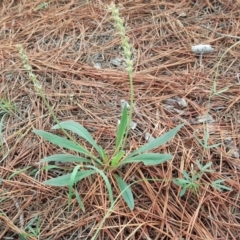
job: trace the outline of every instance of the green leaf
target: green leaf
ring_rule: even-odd
[[[225,190],[230,191],[234,190],[233,189],[224,185],[220,184],[226,181],[222,179],[218,179],[220,180],[216,180],[212,183],[213,187],[219,191]]]
[[[40,163],[47,162],[55,161],[60,162],[65,162],[63,163],[70,162],[86,162],[91,163],[91,161],[85,158],[78,156],[77,156],[70,154],[57,154],[55,155],[51,155],[53,156],[46,157],[40,160]]]
[[[208,130],[206,130],[204,134],[204,140],[203,138],[204,143],[202,143],[202,141],[197,137],[195,133],[193,134],[198,143],[203,147],[203,148],[208,149],[214,148],[220,145],[221,145],[221,143],[215,144],[208,146],[207,143],[208,145],[208,141],[209,135]]]
[[[183,170],[183,174],[184,178],[190,180],[189,174],[188,174],[186,170]]]
[[[43,182],[44,184],[52,186],[68,186],[71,178],[72,173],[71,173],[47,180]],[[96,172],[95,170],[82,170],[78,172],[77,173],[75,177],[75,183],[83,179]]]
[[[173,182],[177,185],[181,187],[183,187],[189,184],[190,184],[192,183],[188,180],[184,179],[174,179]]]
[[[101,175],[104,180],[106,184],[106,186],[108,190],[110,201],[112,206],[113,203],[114,205],[113,194],[110,182],[109,182],[108,178],[104,173],[103,171],[99,169],[94,166],[87,165],[84,167],[90,168],[95,170],[95,172],[97,172]]]
[[[199,160],[196,160],[197,165],[199,170],[200,170],[204,167],[203,166],[200,162]]]
[[[172,159],[173,156],[169,154],[165,154],[151,153],[148,153],[139,155],[129,158],[125,159],[122,161],[121,161],[119,166],[121,166],[128,163],[134,163],[143,162],[145,166],[154,165],[160,164]]]
[[[82,153],[88,156],[91,156],[91,154],[85,149],[79,145],[65,138],[40,130],[33,130],[34,133],[40,136],[51,143],[56,145],[60,147],[67,148],[65,149],[73,150],[77,152]]]
[[[118,126],[116,142],[116,149],[118,149],[119,148],[121,144],[125,133],[126,133],[126,129],[128,121],[127,108],[126,103],[123,108],[122,114],[119,126]]]
[[[219,180],[216,180],[212,183],[216,184],[219,184],[225,182],[227,180],[221,179],[217,179]]]
[[[184,196],[185,194],[187,189],[185,188],[183,188],[180,192],[180,197]]]
[[[177,185],[181,187],[183,189],[180,192],[180,197],[181,197],[185,194],[188,189],[192,190],[190,191],[195,191],[199,188],[199,184],[195,184],[197,183],[193,182],[193,179],[188,179],[190,180],[185,179],[181,179],[177,178],[179,179],[174,179],[173,182]]]
[[[214,148],[220,145],[222,144],[220,143],[216,144],[215,144],[208,146],[205,147],[208,149]]]
[[[98,145],[92,137],[91,135],[86,128],[85,128],[80,124],[76,122],[72,121],[66,121],[59,123],[52,127],[52,129],[59,129],[63,128],[64,129],[69,130],[83,138],[93,146],[97,151],[104,160],[103,152],[104,153],[103,149]]]
[[[208,146],[209,135],[208,126],[206,126],[206,130],[204,132],[204,148],[207,148]]]
[[[209,162],[205,165],[203,166],[197,159],[197,165],[200,171],[205,172],[213,172],[213,170],[207,168],[210,168],[212,164],[212,162]]]
[[[119,176],[115,174],[115,177],[117,181],[119,188],[121,191],[122,196],[124,200],[127,204],[130,209],[133,210],[134,208],[134,200],[133,195],[131,189],[123,179]]]
[[[125,151],[121,151],[113,157],[111,161],[111,165],[112,167],[116,167],[118,164],[120,160],[121,160],[125,153]]]
[[[27,230],[28,230],[37,237],[37,236],[39,233],[41,220],[38,214],[37,216],[36,216],[28,222],[26,227],[24,227],[25,232]]]
[[[186,188],[183,188],[180,192],[179,196],[181,197],[184,196],[187,190]]]
[[[101,148],[100,147],[101,153],[102,154],[100,154],[103,160],[104,163],[107,158],[107,155],[105,151]]]
[[[12,179],[14,176],[19,174],[29,169],[30,167],[31,169],[31,166],[27,166],[29,167],[26,167],[22,169],[16,171],[11,174],[8,178],[8,180]]]
[[[74,183],[76,182],[76,178],[78,171],[80,167],[80,165],[76,165],[78,166],[75,166],[71,175],[69,183],[69,187],[68,202],[68,211],[69,209],[72,196],[72,192]]]
[[[197,136],[195,133],[193,134],[198,143],[203,147],[205,147],[205,146],[202,142]]]
[[[135,155],[146,152],[147,151],[151,150],[160,146],[164,144],[172,138],[174,137],[174,136],[180,129],[183,125],[182,123],[181,125],[180,125],[169,131],[152,141],[144,145],[127,156],[127,158],[130,158]]]
[[[81,208],[83,212],[85,212],[85,208],[80,196],[77,190],[75,190],[75,195],[80,208]]]
[[[200,172],[196,174],[195,172],[196,175],[193,175],[191,179],[192,184],[193,183],[197,180],[200,179],[201,175],[202,177],[202,173]]]

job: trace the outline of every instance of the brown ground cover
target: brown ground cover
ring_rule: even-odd
[[[133,119],[139,126],[129,134],[127,149],[130,150],[137,148],[145,143],[144,134],[148,132],[157,137],[181,123],[185,124],[172,141],[158,149],[154,152],[167,152],[174,155],[173,161],[153,167],[132,164],[118,173],[129,183],[145,178],[154,178],[171,180],[182,176],[183,169],[189,173],[193,167],[197,171],[196,160],[203,159],[205,163],[211,162],[214,172],[204,174],[201,180],[201,185],[197,193],[188,191],[182,198],[179,196],[181,189],[171,181],[145,181],[132,185],[135,201],[135,209],[130,211],[123,200],[119,200],[101,228],[97,239],[191,239],[195,240],[218,239],[240,239],[240,186],[239,182],[240,172],[239,148],[240,144],[240,43],[240,2],[232,0],[213,1],[209,0],[135,1],[121,1],[120,16],[125,18],[127,34],[132,45],[134,65],[134,97],[135,107]],[[65,151],[36,136],[31,130],[36,129],[49,131],[55,123],[51,115],[36,91],[23,65],[16,44],[22,44],[47,100],[59,120],[73,120],[79,122],[90,131],[99,144],[111,153],[114,145],[117,121],[121,115],[120,99],[129,100],[129,81],[125,70],[121,40],[116,31],[111,15],[107,10],[107,5],[112,1],[55,0],[49,1],[48,5],[40,7],[41,0],[3,0],[0,4],[0,102],[1,117],[9,110],[3,120],[1,133],[0,172],[0,239],[20,239],[20,234],[31,233],[30,226],[37,233],[24,239],[91,239],[109,208],[109,199],[104,182],[100,176],[83,180],[75,186],[81,195],[85,206],[85,213],[80,209],[76,200],[72,199],[71,208],[68,213],[67,187],[57,188],[44,185],[43,181],[62,174],[61,170],[42,170],[38,160],[44,157]],[[191,47],[200,43],[209,44],[215,49],[213,53],[197,55],[192,52]],[[204,150],[194,136],[203,139],[205,127],[209,129],[209,144],[221,144],[214,148]],[[232,188],[232,191],[218,191],[212,187],[210,183],[218,179],[226,180],[225,185]],[[215,80],[217,90],[228,88],[223,92],[213,97],[209,102]],[[14,103],[15,109],[10,111],[6,103]],[[115,198],[121,192],[114,188]],[[208,125],[203,123],[207,115]],[[87,147],[85,142],[79,139],[80,143]]]

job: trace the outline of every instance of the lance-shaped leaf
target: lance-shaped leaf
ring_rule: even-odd
[[[76,182],[76,178],[78,171],[80,167],[80,165],[76,165],[78,166],[75,166],[71,175],[69,182],[69,187],[68,202],[68,209],[70,208],[70,204],[72,197],[74,183]]]
[[[111,165],[112,167],[116,167],[118,164],[120,160],[121,160],[125,153],[125,151],[120,151],[119,153],[114,156],[111,160]]]
[[[115,174],[115,177],[117,181],[119,188],[121,191],[122,196],[124,200],[127,204],[130,209],[133,210],[134,208],[134,200],[132,192],[130,186],[128,186],[126,182],[119,176]]]
[[[90,163],[92,162],[88,159],[78,156],[77,156],[70,154],[57,154],[55,155],[49,156],[44,158],[40,160],[40,163],[47,162],[55,161],[60,162],[66,163],[73,162],[86,162]]]
[[[165,154],[151,153],[145,153],[147,154],[143,154],[135,156],[130,158],[125,159],[119,163],[120,166],[129,163],[136,163],[141,162],[148,166],[151,165],[155,165],[160,164],[172,159],[173,156],[169,154]]]
[[[122,114],[121,117],[120,123],[118,127],[117,133],[116,144],[116,149],[120,149],[119,148],[122,142],[124,135],[126,132],[127,125],[128,121],[127,108],[126,103],[123,108]]]
[[[199,161],[200,160],[196,160],[197,165],[200,171],[205,172],[215,172],[212,170],[207,168],[210,168],[212,164],[212,162],[208,162],[206,165],[202,165]]]
[[[104,158],[104,154],[105,154],[103,150],[95,141],[92,137],[91,135],[86,128],[85,128],[80,124],[76,122],[72,121],[66,121],[62,122],[53,126],[52,129],[60,129],[62,128],[66,130],[69,130],[78,135],[84,139],[88,142],[95,148],[102,158],[103,160]]]
[[[99,169],[94,166],[87,165],[84,167],[90,168],[95,170],[95,172],[99,173],[102,177],[105,182],[109,195],[110,201],[112,206],[114,204],[113,195],[113,194],[112,190],[111,185],[108,178],[103,171]]]
[[[221,179],[217,179],[219,180],[216,180],[212,183],[213,187],[219,191],[225,190],[230,191],[234,190],[233,189],[222,184],[220,184],[225,182],[225,180]]]
[[[54,144],[67,149],[76,151],[77,152],[82,153],[88,156],[91,156],[91,154],[85,149],[79,145],[65,138],[58,136],[54,134],[50,133],[40,130],[33,130],[34,133],[40,136],[46,140]]]
[[[130,158],[135,155],[140,154],[158,147],[164,144],[172,138],[174,137],[174,136],[180,129],[183,125],[182,123],[181,125],[180,125],[169,131],[159,137],[144,145],[133,152],[126,157],[129,158]]]
[[[68,186],[72,175],[72,173],[71,173],[47,180],[43,182],[44,184],[52,186]],[[74,182],[75,183],[83,179],[96,172],[95,170],[80,170],[82,171],[78,171],[75,177]]]
[[[85,208],[80,196],[77,190],[75,190],[75,195],[80,208],[84,211],[82,212],[85,212]]]

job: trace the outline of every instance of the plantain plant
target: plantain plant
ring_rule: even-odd
[[[52,129],[61,129],[67,138],[63,137],[41,130],[34,130],[33,132],[51,143],[68,150],[74,151],[78,154],[57,154],[43,158],[40,163],[48,163],[54,161],[65,163],[73,162],[77,164],[71,172],[45,181],[44,183],[51,186],[69,186],[69,195],[68,193],[69,205],[73,194],[75,195],[80,207],[84,210],[84,206],[78,192],[73,190],[74,184],[93,174],[100,174],[104,180],[108,191],[111,207],[114,203],[114,198],[110,180],[109,174],[114,177],[125,201],[130,209],[134,209],[134,198],[130,187],[117,172],[119,168],[127,164],[136,163],[142,163],[147,166],[160,164],[172,159],[172,155],[168,154],[149,153],[149,151],[162,145],[174,137],[183,125],[178,126],[132,152],[127,154],[125,150],[126,142],[129,133],[133,110],[133,62],[131,58],[131,48],[125,30],[123,19],[120,18],[118,9],[112,4],[109,8],[112,13],[116,26],[120,35],[127,67],[127,71],[130,82],[130,105],[129,110],[126,104],[123,106],[120,123],[116,133],[116,142],[114,148],[114,155],[108,156],[106,152],[92,137],[86,128],[77,122],[69,121],[59,122],[56,118],[43,93],[41,88],[37,82],[36,78],[32,72],[32,69],[24,52],[21,46],[19,47],[21,57],[25,67],[29,75],[47,107],[57,123]],[[95,155],[75,141],[68,133],[69,131],[73,132],[91,144],[96,151]]]
[[[172,159],[172,155],[168,154],[150,153],[146,152],[160,146],[168,141],[178,132],[182,125],[178,126],[152,141],[146,144],[127,155],[124,150],[116,151],[112,157],[107,156],[107,155],[103,148],[96,143],[88,131],[79,123],[72,121],[66,121],[55,125],[52,129],[57,129],[61,128],[71,131],[84,139],[94,147],[98,154],[98,156],[93,155],[86,149],[82,146],[63,137],[58,136],[54,134],[40,130],[34,130],[33,132],[50,142],[56,145],[66,149],[72,150],[83,155],[79,156],[70,154],[58,154],[43,158],[40,162],[42,163],[56,161],[64,163],[69,162],[79,163],[73,170],[72,172],[46,181],[43,183],[53,186],[69,186],[69,197],[72,196],[73,185],[77,182],[93,174],[98,173],[102,176],[106,184],[108,191],[111,204],[113,204],[114,199],[110,182],[106,174],[106,172],[114,173],[116,169],[126,164],[143,162],[142,163],[147,166],[160,164]],[[117,132],[115,150],[117,150],[124,136],[124,130],[126,129],[128,117],[127,116],[127,110],[125,106],[122,115],[122,120]],[[123,197],[130,209],[134,209],[134,201],[132,192],[130,188],[127,188],[127,190],[123,192]],[[119,188],[122,192],[128,185],[118,174],[113,174],[116,180]],[[77,192],[74,192],[79,199],[81,201]]]

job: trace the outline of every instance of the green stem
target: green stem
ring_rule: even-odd
[[[49,111],[52,116],[54,120],[58,125],[65,135],[73,142],[78,145],[79,145],[67,132],[66,130],[62,128],[59,121],[53,111],[45,97],[41,87],[37,80],[36,75],[32,72],[32,68],[30,64],[29,63],[28,58],[24,51],[23,47],[20,45],[18,46],[21,58],[24,64],[24,66],[28,73],[31,81],[32,81],[37,92],[41,97],[42,98],[45,105]],[[93,155],[89,154],[89,157],[93,159],[99,164],[101,165],[101,161],[98,158]]]
[[[115,151],[114,155],[119,153],[119,148],[121,152],[122,151],[126,144],[127,138],[131,127],[131,123],[133,112],[133,101],[134,97],[133,84],[133,62],[131,59],[132,54],[131,51],[131,47],[128,41],[124,24],[124,20],[119,16],[119,12],[115,5],[113,3],[108,7],[111,11],[116,24],[116,27],[119,32],[121,39],[122,45],[124,52],[127,68],[130,84],[130,108],[128,114],[128,118],[127,125],[125,131],[125,133],[120,145],[119,146]]]
[[[123,150],[123,149],[126,144],[127,139],[129,131],[130,131],[131,121],[132,121],[133,109],[134,94],[133,81],[133,75],[132,71],[129,71],[128,73],[129,77],[130,87],[130,106],[128,116],[128,123],[126,129],[125,135],[123,141],[123,143],[121,145],[121,150]]]

